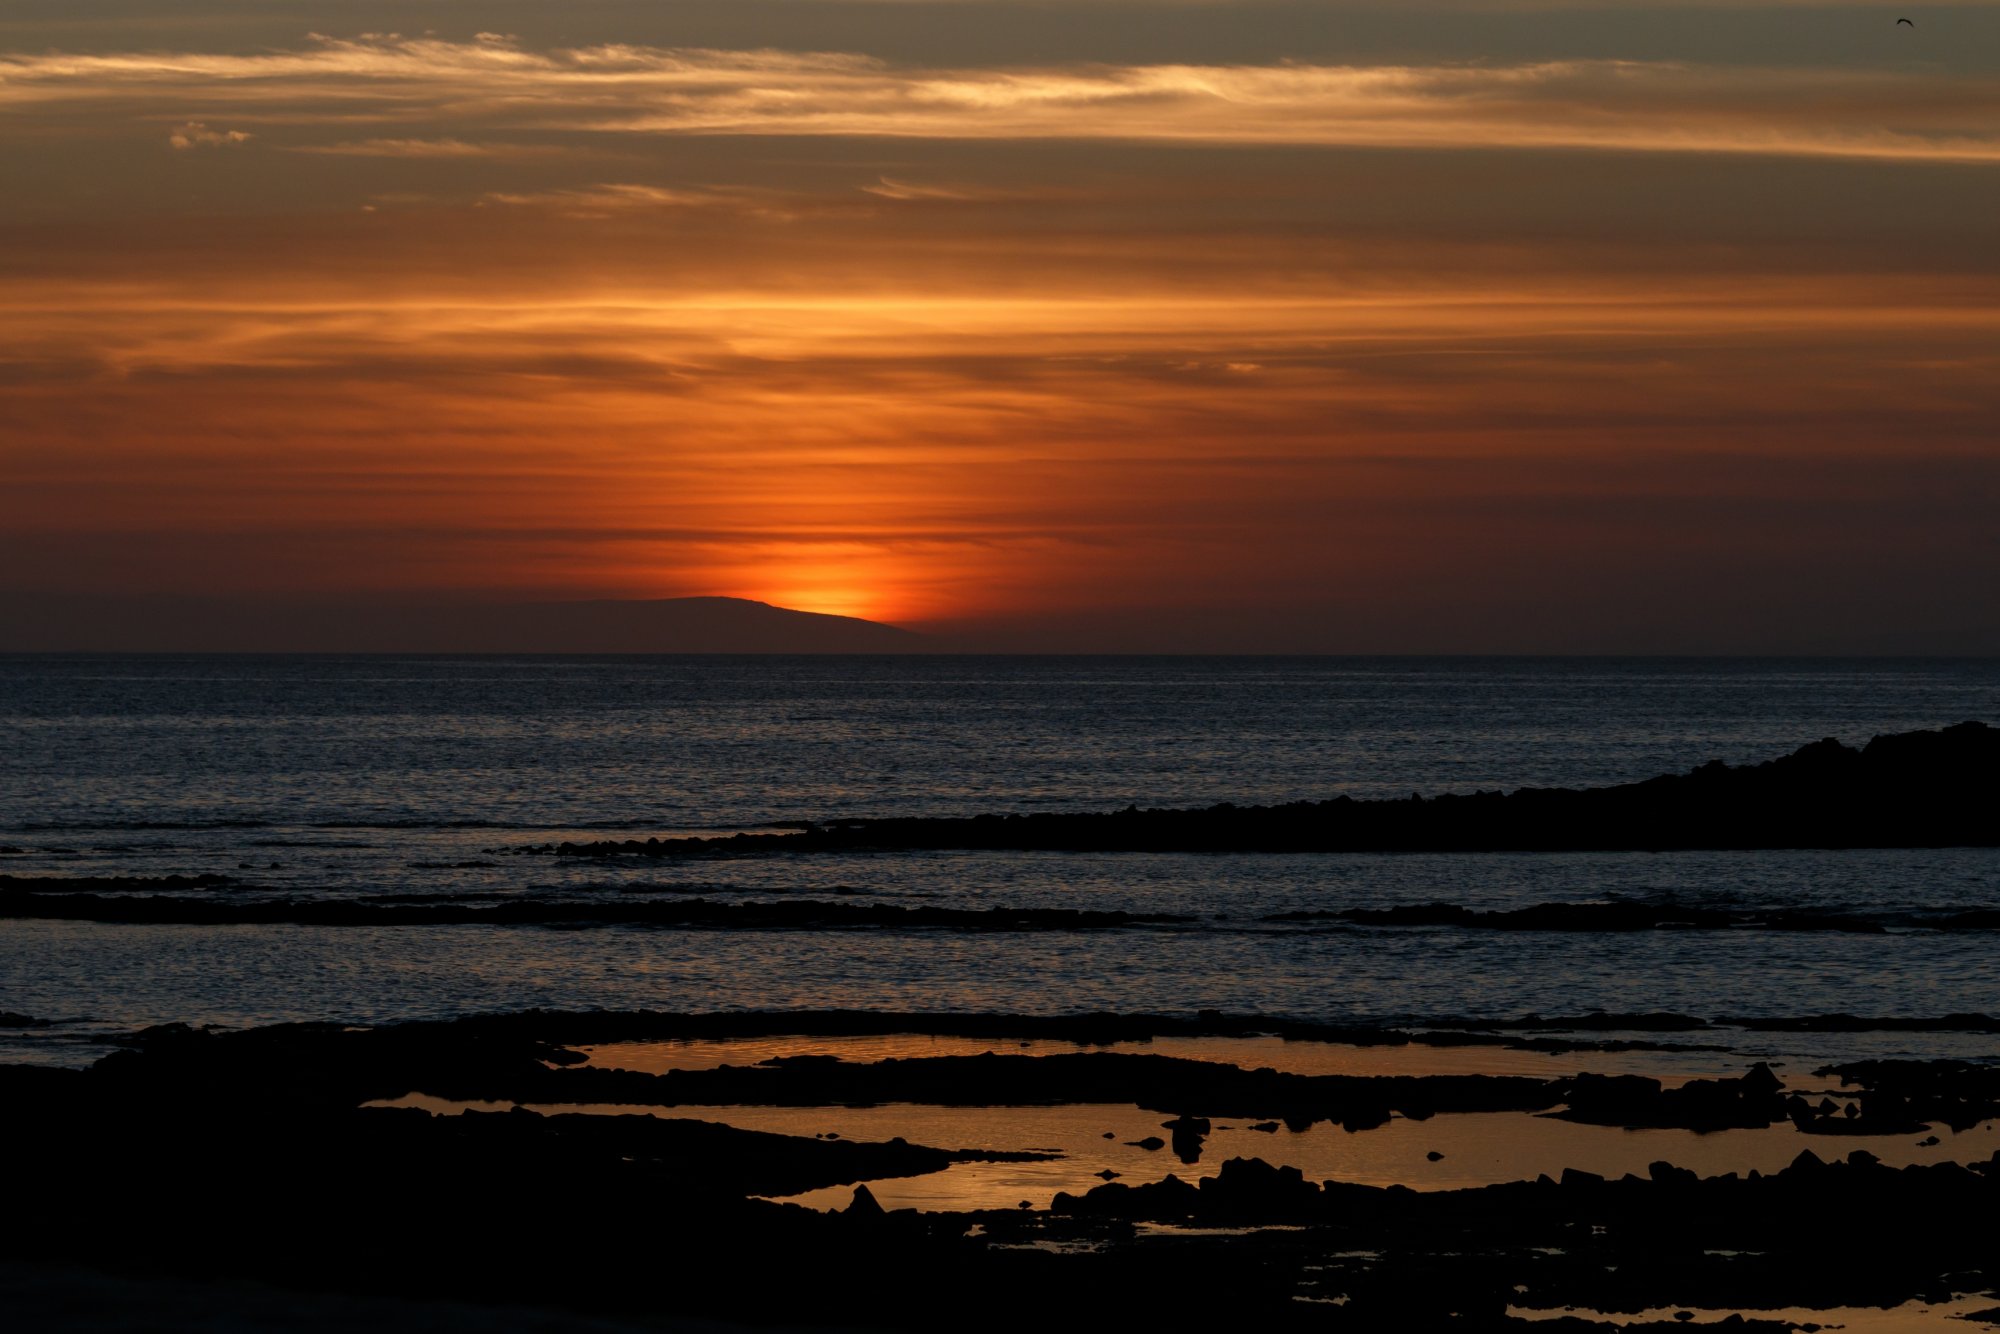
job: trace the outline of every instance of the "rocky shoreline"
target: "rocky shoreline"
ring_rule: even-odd
[[[1018,1016],[547,1014],[383,1026],[291,1025],[235,1032],[149,1029],[86,1070],[0,1066],[15,1156],[0,1236],[11,1255],[147,1279],[242,1279],[353,1296],[471,1300],[657,1326],[688,1317],[872,1328],[1017,1329],[1027,1321],[1201,1328],[1250,1322],[1274,1329],[1595,1330],[1610,1324],[1561,1312],[1748,1311],[1732,1329],[1797,1328],[1755,1313],[1785,1307],[1879,1306],[2000,1285],[1982,1219],[2000,1202],[2000,1158],[1895,1168],[1838,1138],[1966,1125],[2000,1116],[2000,1070],[1962,1062],[1862,1060],[1824,1068],[1855,1113],[1809,1103],[1765,1067],[1672,1085],[1630,1074],[1561,1077],[1301,1075],[1157,1055],[1100,1051],[845,1061],[818,1055],[652,1074],[594,1065],[580,1048],[598,1042],[790,1032],[925,1032],[1092,1041],[1171,1030],[1286,1031],[1250,1017]],[[1576,1171],[1511,1184],[1431,1191],[1314,1180],[1261,1156],[1202,1161],[1214,1118],[1267,1119],[1276,1156],[1281,1128],[1333,1123],[1362,1136],[1393,1119],[1482,1112],[1533,1113],[1626,1127],[1792,1126],[1823,1138],[1781,1172],[1702,1176],[1664,1161],[1622,1180]],[[765,1105],[1132,1103],[1162,1116],[1182,1173],[1058,1195],[1049,1209],[885,1211],[863,1184],[1009,1156],[990,1148],[760,1133],[702,1120],[700,1109],[749,1102]],[[366,1103],[418,1093],[514,1106],[448,1115]],[[852,1203],[832,1214],[758,1198],[851,1183]]]
[[[1126,808],[1115,812],[995,814],[961,818],[870,818],[813,824],[797,832],[739,833],[728,837],[564,842],[527,850],[567,857],[671,857],[922,850],[1267,852],[1560,851],[2000,846],[2000,729],[1969,720],[1940,730],[1879,735],[1858,750],[1829,738],[1763,763],[1732,766],[1716,760],[1685,773],[1594,789],[1532,788],[1386,800],[1333,799],[1271,806],[1218,805],[1196,810]]]

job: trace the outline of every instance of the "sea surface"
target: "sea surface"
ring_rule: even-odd
[[[2000,849],[1451,855],[878,854],[623,862],[522,855],[551,841],[723,831],[842,816],[1105,809],[1615,783],[1722,761],[1766,760],[1809,742],[2000,718],[2000,660],[598,657],[0,657],[0,874],[24,876],[228,875],[222,888],[175,891],[225,900],[345,898],[377,903],[686,900],[1109,909],[1190,917],[1184,923],[1088,930],[594,926],[151,925],[0,919],[0,1009],[54,1022],[48,1029],[0,1032],[0,1057],[83,1062],[112,1034],[155,1023],[371,1022],[547,1006],[703,1010],[823,1007],[1059,1012],[1221,1010],[1323,1020],[1415,1023],[1609,1011],[1764,1017],[1830,1013],[1907,1017],[2000,1010],[2000,935],[1907,925],[1933,911],[2000,906]],[[1882,934],[1741,929],[1607,934],[1345,926],[1265,919],[1302,910],[1444,902],[1489,909],[1622,898],[1770,910],[1837,909],[1898,923]],[[1825,1040],[1852,1050],[1980,1054],[1993,1040],[1918,1033]]]

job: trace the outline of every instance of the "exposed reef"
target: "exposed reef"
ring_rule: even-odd
[[[1157,1038],[1256,1037],[1362,1046],[1501,1047],[1542,1051],[1729,1050],[1723,1043],[1579,1037],[1575,1034],[1631,1032],[1727,1039],[1733,1030],[1766,1031],[2000,1033],[2000,1017],[1963,1013],[1926,1017],[1867,1017],[1839,1014],[1809,1016],[1704,1018],[1671,1012],[1598,1012],[1570,1016],[1530,1014],[1511,1019],[1435,1017],[1398,1024],[1331,1023],[1215,1011],[1171,1014],[1124,1013],[1018,1014],[986,1012],[821,1009],[712,1011],[528,1009],[435,1021],[414,1020],[368,1031],[410,1043],[538,1043],[553,1048],[623,1042],[800,1037],[856,1037],[908,1034],[988,1040],[1058,1040],[1085,1046],[1145,1042]],[[251,1030],[258,1033],[310,1033],[316,1025]],[[152,1039],[140,1034],[127,1041],[136,1045]]]
[[[821,1054],[781,1057],[755,1064],[651,1073],[586,1064],[574,1047],[602,1038],[602,1027],[546,1015],[538,1026],[472,1021],[359,1028],[335,1025],[283,1025],[234,1033],[168,1027],[145,1030],[92,1069],[103,1084],[163,1088],[185,1085],[211,1097],[230,1090],[249,1098],[271,1081],[319,1105],[345,1106],[421,1093],[461,1101],[680,1108],[711,1106],[862,1106],[896,1103],[960,1106],[1126,1103],[1169,1115],[1175,1153],[1194,1162],[1212,1119],[1271,1120],[1299,1132],[1323,1122],[1361,1133],[1400,1117],[1422,1121],[1442,1113],[1533,1112],[1591,1124],[1704,1132],[1791,1123],[1809,1133],[1836,1135],[1918,1133],[1932,1121],[1960,1129],[2000,1116],[2000,1071],[1954,1062],[1863,1061],[1819,1070],[1859,1089],[1848,1106],[1785,1094],[1775,1074],[1761,1062],[1737,1078],[1694,1079],[1672,1087],[1642,1076],[1310,1075],[1147,1053],[1086,1051],[1040,1055],[989,1053],[852,1062]]]
[[[657,857],[934,849],[1259,852],[1534,851],[2000,846],[2000,730],[1970,720],[1941,730],[1879,735],[1858,750],[1829,738],[1764,763],[1732,766],[1716,760],[1685,773],[1595,789],[1524,789],[1387,800],[1335,799],[1270,806],[1219,805],[1199,810],[1138,809],[1096,813],[995,814],[960,818],[874,818],[814,824],[799,832],[738,834],[730,837],[569,842],[532,849],[572,857]]]
[[[993,906],[982,908],[824,901],[810,898],[724,903],[700,896],[657,900],[635,896],[674,892],[653,886],[619,887],[616,898],[590,899],[504,892],[392,893],[336,898],[259,897],[237,894],[195,896],[170,892],[99,892],[223,887],[222,877],[171,878],[143,882],[0,878],[0,919],[31,919],[135,924],[420,927],[447,925],[578,928],[619,926],[727,930],[943,930],[969,932],[1153,930],[1323,930],[1435,928],[1529,932],[1761,931],[1881,934],[1893,929],[1953,932],[2000,930],[2000,909],[1902,909],[1882,913],[1718,908],[1659,902],[1544,903],[1510,910],[1478,910],[1447,903],[1286,911],[1232,921],[1229,917],[1100,909]],[[836,889],[829,891],[859,898],[860,891]]]
[[[1619,901],[1592,903],[1544,903],[1508,910],[1477,910],[1446,902],[1379,908],[1292,911],[1264,916],[1265,922],[1299,924],[1323,922],[1372,927],[1440,927],[1522,931],[1607,932],[1750,929],[1768,931],[1879,933],[1895,928],[1959,931],[2000,929],[2000,909],[1941,909],[1870,913],[1805,910],[1734,909],[1660,902]]]
[[[955,1162],[1010,1155],[754,1132],[678,1117],[513,1111],[446,1116],[359,1103],[412,1087],[504,1102],[568,1087],[592,1097],[646,1090],[807,1097],[1082,1097],[1163,1105],[1175,1156],[1198,1162],[1212,1116],[1260,1106],[1326,1117],[1389,1106],[1409,1116],[1449,1106],[1531,1107],[1559,1098],[1615,1124],[1753,1123],[1790,1105],[1769,1070],[1667,1090],[1651,1081],[1282,1076],[1207,1062],[1097,1053],[847,1063],[820,1058],[658,1077],[585,1067],[574,1046],[658,1017],[541,1014],[363,1029],[302,1024],[225,1034],[170,1027],[146,1031],[87,1071],[0,1066],[11,1160],[0,1247],[18,1262],[98,1265],[128,1276],[252,1279],[314,1291],[523,1305],[651,1324],[679,1316],[890,1329],[1016,1330],[1032,1324],[1168,1329],[1580,1331],[1612,1328],[1588,1313],[1749,1309],[1728,1327],[1763,1332],[1799,1327],[1754,1313],[1779,1307],[1892,1306],[1914,1297],[1989,1291],[2000,1278],[1983,1220],[2000,1206],[2000,1161],[1891,1169],[1866,1153],[1803,1152],[1782,1172],[1703,1177],[1665,1162],[1615,1181],[1577,1170],[1514,1184],[1430,1192],[1308,1180],[1297,1170],[1246,1157],[1152,1181],[1114,1181],[1038,1209],[923,1214],[886,1208],[862,1185],[845,1211],[822,1214],[753,1197],[940,1170]],[[1859,1062],[1829,1070],[1900,1116],[1993,1114],[2000,1073],[1960,1063]],[[743,1025],[744,1016],[677,1016],[682,1027]],[[1100,1029],[1156,1027],[1158,1022],[1098,1016]],[[813,1017],[754,1017],[799,1032]],[[1017,1018],[964,1016],[1016,1030]]]

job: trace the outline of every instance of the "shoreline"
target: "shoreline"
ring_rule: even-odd
[[[1064,1020],[936,1015],[932,1027],[976,1030],[931,1056],[838,1044],[911,1032],[916,1015],[790,1017],[789,1027],[874,1031],[772,1038],[788,1016],[536,1014],[366,1027],[297,1024],[227,1033],[155,1028],[83,1071],[0,1065],[18,1143],[35,1145],[4,1227],[17,1254],[183,1279],[225,1276],[306,1289],[545,1306],[598,1320],[730,1319],[928,1329],[952,1294],[983,1294],[965,1327],[1007,1329],[1050,1309],[1179,1329],[1249,1319],[1274,1329],[1315,1327],[1338,1300],[1344,1328],[1603,1330],[1648,1309],[1749,1315],[1733,1328],[1790,1329],[1756,1311],[1882,1306],[2000,1287],[1980,1218],[2000,1197],[2000,1066],[1880,1060],[1783,1074],[1720,1052],[1702,1058],[1724,1070],[1663,1082],[1635,1072],[1658,1053],[1624,1047],[1615,1072],[1592,1071],[1604,1050],[1518,1051],[1498,1042],[1454,1046],[1251,1036],[1254,1016],[1098,1016]],[[1329,1152],[1382,1147],[1420,1173],[1525,1127],[1575,1162],[1510,1179],[1425,1189],[1325,1172]],[[785,1284],[725,1294],[642,1283],[666,1253],[678,1269],[770,1256]],[[385,1206],[415,1199],[467,1220],[494,1210],[517,1225],[441,1231],[397,1259]],[[1566,1074],[1386,1074],[1395,1056],[1456,1058],[1486,1051],[1570,1068]],[[1684,1149],[1615,1174],[1582,1166],[1588,1144],[1629,1137]],[[1791,1136],[1806,1147],[1782,1165],[1720,1170],[1742,1134]],[[1009,1202],[993,1190],[1051,1168],[1103,1178],[1087,1188]],[[1869,1147],[1923,1130],[1936,1137],[1929,1160],[1900,1165]],[[927,1183],[964,1207],[903,1210],[895,1182]],[[1064,1145],[938,1142],[1003,1136],[1069,1127]],[[1235,1050],[1295,1067],[1250,1069],[1214,1058]],[[1373,1073],[1334,1073],[1346,1053],[1365,1053]],[[1419,1136],[1446,1147],[1439,1160],[1414,1157]],[[492,1107],[432,1114],[442,1098]],[[1210,1281],[1189,1299],[1189,1265]],[[1082,1032],[1123,1047],[1086,1050]]]

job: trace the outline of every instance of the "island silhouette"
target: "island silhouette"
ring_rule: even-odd
[[[600,599],[525,603],[255,604],[216,599],[99,600],[39,598],[6,618],[0,633],[0,652],[280,652],[533,654],[863,654],[921,652],[931,647],[925,636],[876,621],[792,609],[738,597],[704,596],[641,600]]]

